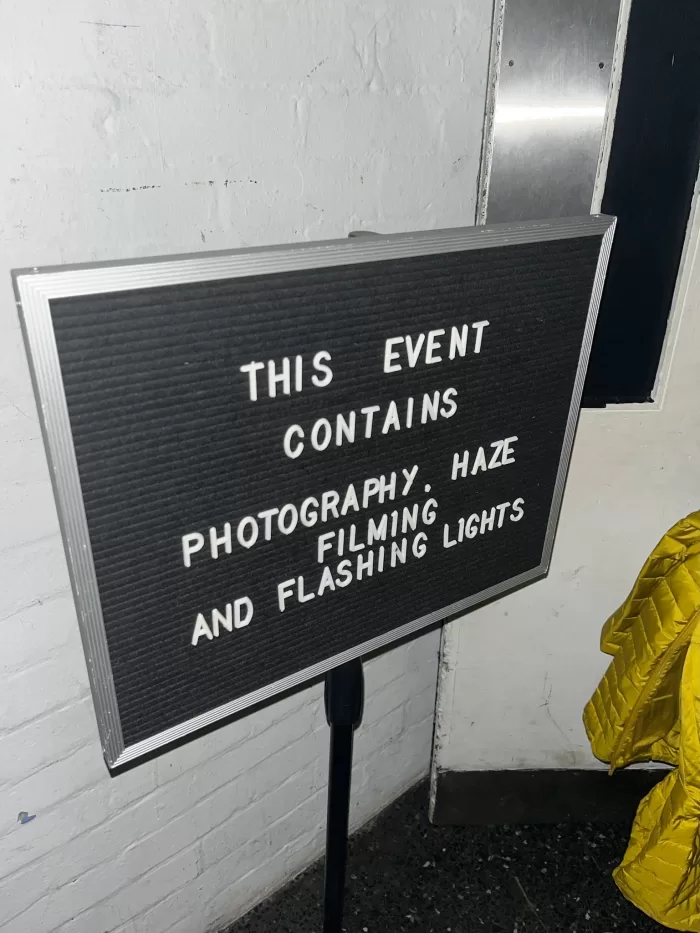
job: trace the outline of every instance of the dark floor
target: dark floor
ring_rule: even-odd
[[[617,864],[626,846],[629,824],[573,824],[501,827],[433,827],[427,819],[427,785],[419,785],[381,814],[371,825],[351,839],[344,930],[348,933],[571,933],[608,933],[615,931],[660,931],[665,930],[625,901],[611,880],[611,869]],[[321,861],[229,929],[228,933],[321,933],[321,896],[323,867]]]

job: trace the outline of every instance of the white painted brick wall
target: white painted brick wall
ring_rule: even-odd
[[[103,764],[45,458],[9,278],[12,267],[340,237],[361,226],[381,232],[469,224],[474,218],[492,0],[398,0],[318,2],[273,0],[174,0],[166,5],[139,0],[4,0],[0,7],[0,96],[5,142],[0,151],[0,799],[0,929],[9,933],[203,933],[233,919],[318,856],[323,845],[328,737],[318,685],[111,780]],[[355,828],[427,772],[432,731],[438,640],[435,632],[368,663],[366,718],[357,736],[351,820]],[[36,817],[22,826],[16,819],[22,809]]]
[[[582,712],[611,660],[599,648],[601,626],[626,598],[646,558],[669,527],[699,506],[698,489],[700,454],[700,369],[696,358],[700,339],[700,181],[698,177],[661,367],[662,376],[653,405],[617,405],[581,411],[550,570],[547,578],[480,608],[445,628],[433,772],[518,769],[601,769],[583,727]],[[494,670],[507,671],[508,677],[493,677]]]

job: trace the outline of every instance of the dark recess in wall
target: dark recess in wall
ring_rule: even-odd
[[[642,798],[667,773],[667,769],[640,769],[619,771],[611,776],[604,770],[580,769],[563,770],[543,769],[544,770],[449,771],[438,773],[433,820],[436,825],[488,825],[581,822],[606,822],[631,821]]]
[[[589,366],[582,405],[596,408],[610,402],[645,402],[651,400],[682,252],[700,157],[700,94],[698,90],[700,51],[700,4],[695,0],[633,0],[631,11],[618,107],[602,210],[619,218]]]

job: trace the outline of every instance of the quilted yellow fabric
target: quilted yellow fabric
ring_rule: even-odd
[[[676,524],[663,538],[647,560],[628,599],[606,623],[601,636],[601,649],[614,658],[584,712],[584,723],[595,756],[610,763],[610,771],[633,762],[654,759],[676,766],[640,803],[624,858],[614,873],[616,883],[625,896],[654,919],[674,929],[700,932],[700,512],[694,512]]]

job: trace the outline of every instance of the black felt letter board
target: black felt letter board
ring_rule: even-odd
[[[67,298],[52,299],[51,312],[78,466],[123,734],[128,746],[304,671],[541,565],[601,239],[590,235],[569,239]],[[254,608],[248,624],[215,632],[211,614],[247,598]],[[314,502],[335,490],[346,513],[313,522]],[[285,356],[291,368],[289,396],[278,379],[275,398],[269,397],[268,360],[280,376]],[[311,438],[318,419],[327,419],[333,433],[326,449],[314,449]],[[452,329],[469,325],[466,353],[449,358]],[[199,533],[205,542],[185,567],[182,537]],[[354,443],[339,431],[337,416],[356,412]],[[210,528],[224,542],[228,522],[233,545],[212,558]],[[364,481],[384,477],[384,501],[374,492],[363,505]],[[252,401],[246,363],[265,363],[256,373],[258,398]],[[470,454],[466,475],[452,480],[454,456]],[[322,386],[324,371],[311,363],[321,350],[333,380]],[[385,372],[386,341],[395,337],[389,363],[402,369]],[[295,392],[297,357],[302,357],[301,392]],[[212,637],[202,631],[192,644],[200,613]],[[300,455],[288,457],[282,442],[293,425],[289,448]],[[371,572],[356,567],[374,549]],[[415,399],[411,427],[406,427],[408,398]],[[366,434],[368,407],[376,407],[369,438]],[[323,423],[314,435],[319,447],[327,440]],[[476,463],[480,446],[494,468]],[[265,510],[271,510],[269,540],[265,540]],[[376,533],[371,547],[366,537],[370,520]],[[245,621],[248,603],[237,603]]]

